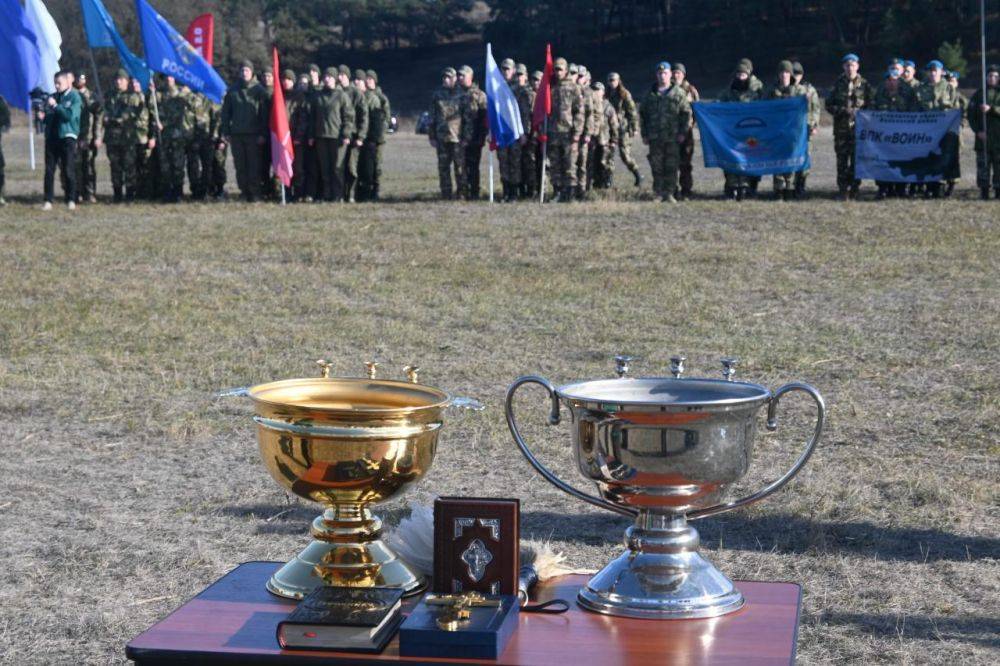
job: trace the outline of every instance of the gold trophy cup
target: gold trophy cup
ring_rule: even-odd
[[[427,582],[396,555],[380,537],[382,522],[367,506],[401,494],[424,475],[432,464],[446,407],[482,410],[480,402],[467,398],[454,398],[440,389],[419,384],[415,365],[404,368],[409,381],[376,379],[376,363],[367,363],[367,378],[329,377],[330,364],[321,359],[322,377],[284,380],[223,392],[227,396],[249,396],[254,403],[260,456],[272,477],[287,490],[303,498],[321,503],[327,509],[311,523],[312,543],[269,578],[267,590],[282,597],[300,599],[320,585],[360,587],[380,586],[400,588],[408,595],[422,591]]]

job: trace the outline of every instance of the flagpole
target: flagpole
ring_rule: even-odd
[[[286,205],[286,197],[285,186],[282,182],[281,185],[281,204],[282,206]]]
[[[35,145],[34,139],[35,135],[34,126],[34,119],[29,113],[29,156],[30,168],[32,171],[36,170]]]
[[[491,204],[494,203],[494,180],[493,175],[494,171],[493,156],[494,151],[491,149],[487,152],[489,152],[489,165],[488,169],[489,177],[489,201]]]
[[[545,197],[545,179],[546,169],[547,149],[548,135],[547,137],[548,117],[547,114],[543,122],[543,135],[544,139],[542,142],[542,158],[540,188],[540,203],[544,205]]]
[[[103,103],[104,99],[99,73],[94,54],[93,49],[88,46],[88,52],[93,71],[95,88],[98,96],[98,101]]]
[[[161,124],[158,112],[158,107],[156,91],[157,91],[155,81],[155,73],[150,72],[150,85],[152,93],[152,102],[155,124],[157,146],[160,142],[161,134]]]

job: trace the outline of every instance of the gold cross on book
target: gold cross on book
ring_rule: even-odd
[[[441,607],[443,612],[436,619],[437,626],[441,629],[447,631],[457,631],[463,623],[469,622],[471,617],[471,608],[476,607],[492,607],[499,608],[501,604],[500,600],[488,599],[478,592],[468,592],[460,594],[428,594],[424,600],[427,605]]]

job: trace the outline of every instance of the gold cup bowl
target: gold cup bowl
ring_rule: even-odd
[[[380,537],[382,522],[367,506],[402,494],[431,468],[447,407],[481,410],[483,405],[469,398],[454,398],[444,391],[417,383],[417,367],[407,366],[408,382],[375,378],[375,364],[368,364],[368,378],[330,378],[328,362],[318,361],[323,368],[323,377],[276,381],[224,393],[250,397],[254,404],[260,455],[271,476],[288,491],[327,507],[312,523],[313,542],[272,576],[266,588],[278,596],[300,599],[320,585],[363,587],[382,586],[400,588],[407,594],[415,594],[424,588],[427,582],[396,555]]]

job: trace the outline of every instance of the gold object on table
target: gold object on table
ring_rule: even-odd
[[[490,607],[499,608],[501,604],[500,600],[494,599],[488,599],[478,592],[468,592],[459,594],[428,594],[423,601],[429,606],[442,606],[442,613],[436,618],[436,623],[439,628],[446,631],[456,631],[461,628],[462,624],[469,622],[471,618],[471,608],[476,607]]]
[[[380,538],[382,522],[367,506],[400,495],[425,475],[432,464],[445,409],[450,406],[481,410],[483,405],[469,398],[454,398],[440,389],[415,383],[415,371],[409,382],[368,378],[330,378],[330,362],[320,359],[321,377],[272,382],[220,394],[248,396],[254,401],[260,455],[271,476],[289,492],[324,505],[327,509],[312,522],[313,542],[272,576],[266,589],[282,597],[300,599],[320,585],[401,588],[408,595],[421,591],[427,585],[424,577],[413,572]],[[375,363],[368,363],[368,374],[374,374]]]

